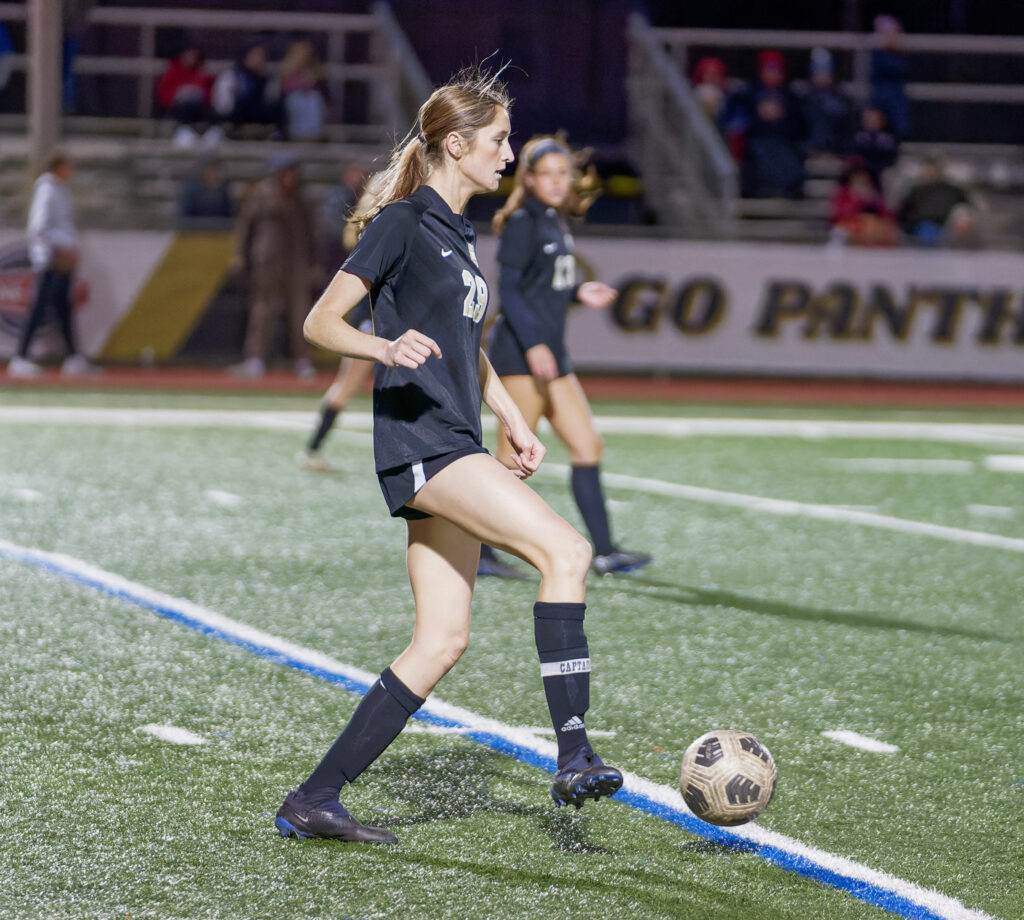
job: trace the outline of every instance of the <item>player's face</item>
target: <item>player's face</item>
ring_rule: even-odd
[[[570,192],[572,183],[572,167],[566,155],[554,152],[543,155],[525,175],[524,181],[529,192],[535,196],[540,202],[549,207],[558,208],[564,204]]]
[[[475,191],[493,191],[497,189],[502,174],[507,166],[514,158],[508,140],[510,132],[510,121],[508,113],[502,108],[498,107],[494,118],[491,123],[477,132],[468,152],[459,162],[463,173],[475,187]]]

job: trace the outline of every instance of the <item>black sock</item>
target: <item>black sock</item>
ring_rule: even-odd
[[[321,417],[317,428],[308,444],[308,450],[311,452],[317,452],[333,425],[341,410],[333,408],[331,405],[325,403],[321,408]]]
[[[583,626],[586,605],[582,603],[569,603],[561,604],[537,602],[534,607],[535,639],[539,655],[544,688],[558,746],[558,770],[563,769],[583,746],[589,746],[583,716],[589,707],[590,663],[589,652]]]
[[[595,553],[599,555],[606,555],[614,551],[604,496],[600,480],[599,466],[573,466],[571,473],[571,485],[574,497],[594,545]]]
[[[300,790],[316,804],[334,796],[346,782],[353,782],[370,764],[374,762],[400,733],[411,715],[425,702],[413,693],[387,667],[362,699],[345,728],[308,779],[300,786]]]

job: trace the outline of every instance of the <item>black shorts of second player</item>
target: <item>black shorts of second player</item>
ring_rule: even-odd
[[[495,371],[500,376],[531,375],[523,350],[500,318],[494,328],[488,350],[488,357]],[[556,360],[558,368],[558,377],[564,377],[574,372],[568,353],[563,342],[552,344],[547,342]]]
[[[481,446],[469,446],[447,453],[379,472],[378,479],[391,516],[412,520],[426,519],[432,516],[428,513],[409,507],[407,504],[421,488],[428,481],[453,462],[466,456],[489,452]]]

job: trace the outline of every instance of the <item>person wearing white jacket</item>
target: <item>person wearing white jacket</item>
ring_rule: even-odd
[[[54,152],[48,159],[45,172],[36,180],[30,207],[27,230],[30,260],[37,277],[34,299],[20,336],[17,352],[7,368],[10,376],[37,376],[43,369],[28,357],[31,341],[52,305],[68,352],[62,367],[62,373],[72,376],[97,370],[77,350],[72,322],[71,285],[79,254],[79,236],[74,222],[73,203],[69,183],[74,170],[73,161],[65,152]]]

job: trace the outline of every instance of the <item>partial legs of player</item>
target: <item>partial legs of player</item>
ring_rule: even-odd
[[[482,452],[457,459],[428,480],[407,505],[432,517],[408,522],[408,570],[415,600],[416,618],[411,642],[366,694],[343,731],[311,776],[284,802],[276,820],[281,834],[331,837],[369,842],[393,842],[384,830],[362,826],[337,803],[340,789],[360,775],[389,746],[436,685],[461,656],[469,640],[471,599],[481,539],[518,556],[537,568],[542,577],[534,610],[534,630],[545,694],[558,744],[557,773],[550,793],[557,804],[582,805],[586,800],[614,794],[622,785],[622,772],[603,763],[590,746],[584,719],[589,706],[590,656],[583,628],[585,585],[591,557],[590,544],[525,484],[492,457]]]
[[[321,403],[319,418],[306,446],[296,457],[297,462],[301,469],[313,472],[330,472],[334,469],[321,452],[321,448],[328,434],[354,394],[360,391],[373,368],[372,362],[351,358],[342,358],[336,377],[326,392]]]
[[[629,571],[650,563],[652,558],[649,554],[626,550],[616,546],[612,539],[610,522],[600,477],[600,460],[604,444],[594,425],[589,403],[575,374],[570,374],[548,382],[539,381],[532,376],[519,375],[503,378],[503,382],[534,431],[542,414],[547,418],[556,434],[568,449],[571,468],[570,483],[573,495],[594,546],[593,570],[600,575]],[[499,433],[497,458],[505,463],[511,458],[512,450],[503,433]]]

